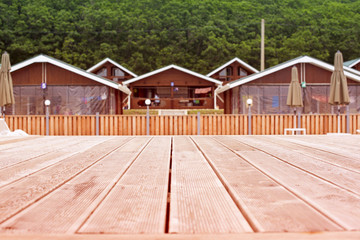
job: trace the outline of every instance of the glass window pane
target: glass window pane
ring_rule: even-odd
[[[157,95],[161,98],[170,98],[171,96],[171,87],[156,87],[156,91],[155,91]]]
[[[104,77],[108,76],[107,75],[107,68],[103,67],[105,68],[102,68],[96,72],[96,75]]]
[[[280,103],[279,108],[280,106],[280,112],[278,113],[284,114],[293,113],[293,109],[292,109],[286,104],[287,102],[287,98],[289,86],[280,86]]]
[[[238,69],[238,76],[239,76],[243,77],[248,75],[247,71],[240,67]]]
[[[264,109],[265,113],[274,114],[275,114],[279,113],[280,105],[280,97],[279,86],[264,86]]]
[[[350,113],[358,113],[360,109],[360,105],[359,102],[360,98],[359,93],[360,95],[359,88],[360,86],[348,86],[349,92],[350,101],[349,108]]]
[[[112,70],[112,76],[123,77],[125,76],[125,73],[120,69],[116,67],[113,67]]]
[[[173,96],[176,98],[188,98],[188,87],[174,87],[173,92]]]
[[[35,103],[36,101],[36,97],[35,86],[25,86],[21,87],[21,99],[20,114],[23,115],[32,115],[36,114],[36,107]]]
[[[219,72],[219,76],[221,77],[225,77],[227,73],[227,69],[225,68]]]

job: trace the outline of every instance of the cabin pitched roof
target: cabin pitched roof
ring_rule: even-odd
[[[249,70],[253,71],[254,73],[258,73],[259,71],[251,66],[240,59],[236,57],[235,58],[231,60],[219,67],[214,70],[206,75],[207,76],[209,77],[221,70],[228,66],[234,62],[236,61]]]
[[[139,76],[129,70],[118,63],[109,58],[106,58],[104,59],[87,70],[87,72],[91,72],[107,62],[109,62],[123,71],[128,73],[129,74],[134,77],[135,77]]]
[[[214,83],[221,86],[222,82],[209,77],[192,71],[175,65],[170,65],[153,71],[142,75],[137,77],[123,82],[123,85],[127,85],[129,84],[140,80],[157,74],[168,70],[171,69],[175,69],[180,71],[197,77]]]
[[[351,60],[350,60],[343,63],[344,66],[349,67],[350,67],[350,68],[354,66],[360,62],[360,58],[355,59]]]
[[[127,94],[130,94],[130,90],[126,87],[114,82],[91,73],[79,68],[59,60],[43,54],[34,57],[26,60],[20,63],[16,64],[12,66],[11,71],[12,72],[16,71],[20,69],[28,66],[34,63],[50,63],[56,66],[67,70],[77,74],[95,81],[105,85],[119,90]]]
[[[242,85],[273,73],[299,63],[308,63],[330,71],[334,71],[334,66],[312,57],[306,56],[301,56],[296,58],[277,65],[269,68],[265,70],[234,81],[227,84],[221,87],[216,93],[220,93],[241,85]],[[344,66],[344,72],[345,76],[355,81],[360,82],[360,72],[350,68]],[[330,83],[330,78],[329,81]]]

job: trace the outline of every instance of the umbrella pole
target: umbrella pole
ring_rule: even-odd
[[[338,135],[340,132],[340,107],[338,104],[338,115],[337,113],[338,117],[337,115],[338,120],[337,118],[338,122]]]
[[[293,127],[296,128],[296,106],[294,109],[294,123]]]

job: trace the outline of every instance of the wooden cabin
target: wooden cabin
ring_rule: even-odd
[[[291,70],[294,65],[298,68],[299,81],[301,82],[304,105],[301,112],[318,114],[325,113],[336,113],[336,109],[328,103],[331,76],[334,69],[333,65],[321,61],[317,59],[306,56],[302,56],[254,74],[226,84],[219,89],[217,93],[232,91],[231,103],[225,103],[232,106],[231,113],[240,113],[244,114],[248,112],[248,108],[245,101],[249,98],[253,99],[253,104],[251,108],[252,113],[259,114],[281,114],[292,113],[293,109],[286,105],[288,89],[291,79]],[[347,78],[350,98],[351,102],[349,106],[351,113],[360,113],[360,97],[356,97],[360,95],[360,75],[344,68],[344,73]],[[342,112],[346,109],[342,107]]]
[[[254,68],[240,59],[239,58],[235,58],[219,67],[208,74],[207,76],[218,80],[225,84],[229,83],[236,80],[258,72],[258,70]],[[230,113],[232,107],[231,102],[232,90],[221,93],[218,97],[219,101],[217,101],[219,109],[224,109],[224,113]]]
[[[130,91],[117,83],[90,73],[61,61],[45,55],[39,55],[20,63],[12,66],[11,72],[13,81],[15,100],[15,105],[6,108],[6,114],[23,115],[40,115],[45,114],[44,100],[50,100],[50,114],[71,115],[79,115],[94,114],[98,112],[101,114],[108,114],[115,113],[116,103],[115,98],[113,93],[120,91],[125,94],[130,94]]]
[[[121,85],[124,81],[137,77],[137,75],[121,65],[114,61],[109,58],[105,58],[105,59],[101,61],[92,67],[87,70],[87,72],[90,72],[99,76],[110,80]],[[111,94],[114,94],[115,102],[115,114],[122,114],[123,108],[127,107],[127,100],[128,96],[129,95],[115,89],[110,89]]]
[[[130,89],[131,93],[132,93],[129,99],[129,108],[134,109],[146,109],[145,100],[150,98],[151,102],[150,108],[157,109],[214,109],[216,106],[214,94],[216,88],[220,86],[222,82],[178,66],[174,65],[170,65],[123,82],[124,86]]]

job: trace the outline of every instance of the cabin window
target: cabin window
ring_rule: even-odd
[[[238,76],[243,77],[248,75],[247,71],[240,67],[238,69]]]
[[[104,68],[102,68],[96,72],[96,75],[104,77],[108,76],[107,75],[107,70],[104,66]]]
[[[120,77],[124,77],[125,75],[125,73],[120,69],[116,67],[113,67],[112,70],[112,76]]]
[[[219,72],[219,78],[223,80],[230,81],[231,79],[231,77],[228,77],[233,75],[233,68],[230,66],[225,68]]]
[[[219,77],[221,78],[225,78],[226,76],[226,68],[225,68],[219,72]]]

